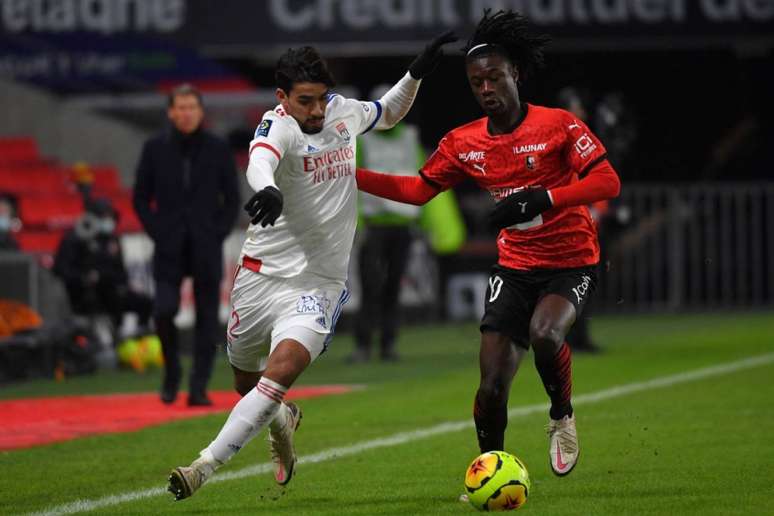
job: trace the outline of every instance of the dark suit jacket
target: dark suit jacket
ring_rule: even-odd
[[[179,133],[170,130],[147,141],[144,146],[137,170],[133,198],[134,208],[146,231],[154,241],[154,276],[158,279],[177,281],[183,276],[191,275],[202,280],[219,280],[222,273],[222,242],[231,230],[237,218],[240,202],[235,163],[231,151],[225,142],[205,131],[199,131],[195,134],[192,146],[190,170],[185,174],[184,157]]]

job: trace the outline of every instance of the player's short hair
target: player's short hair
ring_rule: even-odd
[[[277,86],[288,94],[295,83],[304,82],[322,83],[329,87],[335,86],[335,81],[325,62],[316,49],[310,46],[289,49],[279,57],[275,73],[275,79]]]
[[[491,9],[484,9],[484,15],[477,25],[473,34],[463,49],[466,55],[466,59],[473,59],[484,55],[499,54],[506,58],[517,67],[522,80],[527,78],[544,65],[544,49],[550,41],[550,36],[536,32],[526,17],[521,14],[511,10],[505,11],[501,10],[491,15]]]
[[[199,104],[199,105],[203,107],[203,101],[201,91],[190,83],[183,83],[173,88],[168,95],[168,107],[172,107],[176,98],[182,96],[195,96]]]

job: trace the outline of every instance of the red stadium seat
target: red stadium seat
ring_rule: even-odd
[[[64,233],[62,230],[56,231],[40,231],[27,230],[17,233],[15,237],[22,251],[30,253],[43,253],[54,254]]]
[[[131,196],[131,192],[125,191],[118,195],[114,195],[111,199],[114,207],[119,214],[118,229],[118,233],[129,233],[144,232],[143,228],[134,210]]]
[[[36,143],[32,138],[22,137],[13,137],[9,138],[0,138],[0,166],[5,165],[20,165],[36,163],[40,160]]]
[[[111,166],[96,166],[91,168],[94,174],[93,192],[97,195],[109,195],[122,190],[122,186],[117,169]]]
[[[36,165],[28,167],[0,167],[0,191],[21,195],[39,195],[44,194],[49,195],[53,194],[62,195],[73,191],[74,187],[69,180],[68,174],[61,168],[49,165]]]
[[[68,195],[66,196],[55,196],[23,197],[19,199],[18,208],[19,217],[26,228],[40,229],[59,229],[72,227],[83,212],[83,201],[79,195]]]

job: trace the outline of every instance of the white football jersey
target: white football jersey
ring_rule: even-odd
[[[269,276],[290,277],[306,272],[338,280],[346,280],[349,260],[357,221],[357,189],[355,172],[356,136],[373,128],[381,117],[382,107],[378,102],[363,102],[331,94],[328,100],[323,128],[318,134],[303,134],[298,123],[279,106],[265,113],[250,145],[251,152],[258,147],[264,147],[275,153],[280,160],[273,176],[284,199],[283,211],[274,226],[249,225],[241,253],[262,262],[260,272]]]

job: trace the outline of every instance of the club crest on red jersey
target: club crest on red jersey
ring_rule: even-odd
[[[534,170],[536,164],[536,160],[535,156],[529,155],[525,157],[525,160],[526,168],[530,170]]]
[[[336,128],[342,138],[347,142],[349,142],[351,138],[350,134],[344,122],[340,122],[340,123],[336,125]]]

